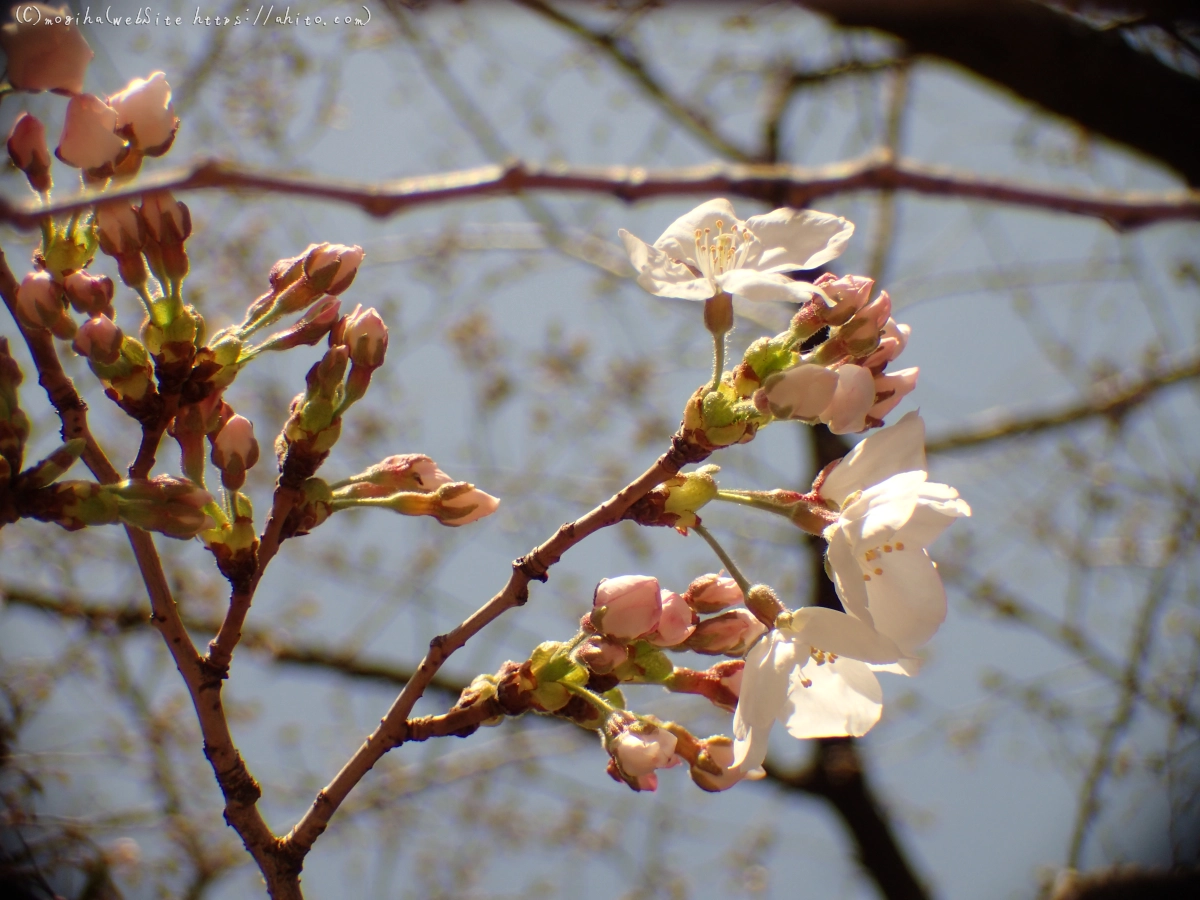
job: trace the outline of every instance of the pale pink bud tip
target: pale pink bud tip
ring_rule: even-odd
[[[46,138],[45,128],[41,121],[28,113],[22,113],[15,122],[7,142],[7,149],[14,165],[24,173],[33,189],[44,194],[51,186],[50,166],[51,160]]]
[[[363,248],[357,245],[349,246],[338,244],[323,244],[312,247],[305,261],[305,273],[310,277],[325,273],[330,267],[335,266],[329,285],[325,290],[330,294],[339,294],[350,286],[365,255]]]
[[[110,365],[116,362],[120,356],[123,334],[120,328],[107,316],[100,315],[90,319],[79,328],[72,345],[76,352],[94,362],[99,364]]]
[[[74,326],[66,312],[61,290],[48,272],[38,271],[27,274],[17,289],[17,311],[23,323],[29,327],[50,329],[57,335],[66,339],[73,337]]]
[[[664,590],[660,592],[661,606],[661,615],[654,632],[646,638],[656,646],[673,647],[681,644],[689,638],[696,629],[697,617],[684,598],[673,592]]]
[[[149,235],[161,244],[177,244],[187,239],[191,232],[190,212],[184,203],[175,200],[169,191],[163,190],[144,196],[139,212]]]
[[[171,89],[163,72],[155,72],[147,79],[135,79],[122,91],[108,98],[108,103],[117,113],[116,131],[129,139],[146,155],[157,156],[169,149],[179,122],[174,115],[171,100]]]
[[[743,592],[732,577],[723,572],[719,574],[707,574],[693,581],[683,596],[695,611],[702,614],[718,612],[729,607],[744,603]]]
[[[68,103],[62,134],[56,152],[57,157],[68,165],[101,175],[106,174],[111,175],[114,167],[123,157],[127,150],[125,142],[114,133],[117,119],[116,111],[104,104],[99,98],[89,94],[75,94]]]
[[[0,28],[0,42],[7,56],[7,79],[15,89],[35,92],[47,90],[75,94],[81,91],[87,67],[94,55],[76,24],[69,7],[55,8],[41,3],[22,3],[14,8],[15,21]]]
[[[439,497],[440,507],[437,516],[442,524],[455,527],[471,523],[494,513],[500,505],[500,500],[471,485],[465,485],[466,491],[446,490],[443,496]],[[443,494],[443,490],[439,490],[438,495]]]
[[[656,628],[662,613],[661,590],[656,578],[639,575],[627,575],[600,581],[594,594],[592,620],[594,627],[602,633],[616,638],[633,639],[649,633]]]
[[[350,349],[352,361],[357,365],[373,369],[382,364],[388,344],[388,329],[376,310],[372,307],[363,312],[360,304],[347,318],[341,337],[342,343]]]
[[[256,441],[252,422],[240,414],[234,414],[221,429],[214,440],[214,448],[226,457],[237,457],[244,461],[244,465],[248,468],[252,465],[251,456],[257,461],[258,445]]]
[[[631,730],[624,731],[613,741],[610,750],[618,765],[626,775],[636,778],[650,774],[658,769],[669,768],[678,764],[679,760],[675,753],[677,740],[674,735],[662,728],[655,728],[649,733]]]
[[[80,269],[64,278],[63,287],[69,301],[77,311],[93,316],[105,313],[111,313],[111,304],[114,294],[114,286],[110,277],[102,275],[92,275]]]

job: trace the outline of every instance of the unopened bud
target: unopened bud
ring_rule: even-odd
[[[670,731],[654,722],[644,719],[639,719],[624,711],[617,711],[606,720],[603,730],[604,745],[611,758],[610,774],[618,780],[623,781],[635,790],[655,790],[657,786],[656,770],[669,768],[679,764],[680,760],[675,752],[677,739]]]
[[[872,370],[875,374],[879,374],[887,364],[895,360],[906,347],[911,331],[911,327],[905,324],[897,324],[894,319],[889,318],[884,325],[878,347],[873,353],[860,363],[864,368]]]
[[[41,3],[26,3],[20,9],[23,15],[14,15],[15,21],[0,28],[0,43],[7,57],[7,80],[13,89],[33,92],[52,91],[69,95],[81,92],[87,67],[94,55],[77,25],[78,17],[72,16],[67,8],[57,8]],[[54,23],[56,16],[61,21]]]
[[[382,319],[373,307],[363,311],[360,304],[335,327],[335,339],[349,348],[351,359],[355,365],[371,369],[377,368],[382,364],[388,344],[388,330]]]
[[[52,180],[50,172],[51,158],[46,139],[45,128],[41,121],[29,113],[22,113],[15,122],[7,142],[7,150],[15,166],[24,173],[31,187],[36,191],[43,194],[49,192],[52,186]]]
[[[114,294],[114,284],[107,275],[92,275],[83,270],[78,270],[66,276],[63,282],[63,289],[70,304],[76,311],[92,316],[106,314],[112,317],[112,301]]]
[[[125,142],[114,133],[118,113],[94,95],[78,93],[73,96],[67,106],[62,134],[55,155],[67,165],[84,170],[90,175],[101,178],[110,176],[129,150]]]
[[[610,673],[629,659],[628,647],[620,641],[603,635],[591,635],[579,644],[574,651],[574,655],[578,662],[594,674],[605,675]]]
[[[919,373],[919,366],[874,376],[875,402],[867,414],[868,419],[879,422],[899,404],[903,398],[915,389]]]
[[[145,195],[138,213],[146,226],[146,241],[144,252],[152,270],[164,285],[177,285],[187,276],[190,266],[184,243],[191,233],[192,225],[189,211],[186,205],[174,199],[170,192],[164,190]]]
[[[742,780],[758,780],[766,776],[765,770],[756,767],[748,772],[743,772],[740,767],[734,767],[734,741],[725,735],[718,735],[700,742],[702,749],[695,764],[690,768],[690,774],[694,783],[703,790],[710,792],[719,792],[729,789]],[[719,773],[713,772],[714,767]]]
[[[30,327],[48,329],[58,338],[69,341],[75,334],[76,324],[67,312],[61,289],[46,270],[26,274],[17,291],[17,311],[24,324]]]
[[[745,663],[742,659],[720,661],[703,672],[681,667],[674,668],[670,675],[662,681],[663,686],[674,693],[688,693],[702,696],[718,707],[732,712],[738,704]]]
[[[257,352],[286,350],[301,346],[311,346],[316,344],[330,332],[340,319],[340,300],[332,296],[327,296],[315,304],[291,327],[270,337],[259,347]]]
[[[426,456],[418,454],[406,454],[389,457],[338,485],[338,495],[351,498],[384,497],[400,492],[431,492],[446,484],[452,483],[453,479],[440,470],[436,462]]]
[[[742,656],[757,639],[768,630],[766,626],[761,622],[747,609],[736,609],[702,621],[687,641],[687,648],[706,655],[719,655]]]
[[[53,452],[33,466],[21,477],[21,488],[26,489],[40,489],[50,485],[69,470],[78,459],[87,445],[83,438],[76,438],[64,443]]]
[[[855,314],[867,305],[874,283],[873,279],[857,275],[835,276],[830,273],[825,273],[815,281],[814,285],[821,288],[824,293],[824,298],[818,298],[814,302],[819,304],[818,309],[824,324],[837,326],[845,323]]]
[[[363,249],[356,245],[351,246],[324,243],[311,248],[304,259],[304,272],[307,277],[321,292],[336,295],[341,293],[350,286],[365,255]]]
[[[255,465],[259,457],[259,447],[254,435],[252,422],[243,416],[235,414],[228,420],[212,440],[212,453],[211,458],[214,466],[222,472],[222,483],[228,490],[237,490],[244,484],[246,471]]]
[[[104,488],[117,500],[119,517],[125,523],[174,538],[188,539],[215,525],[214,520],[204,512],[204,507],[213,502],[212,495],[190,481],[169,476],[158,476],[152,479],[127,480]]]
[[[603,580],[597,585],[593,600],[592,625],[602,634],[621,639],[633,639],[652,632],[657,626],[662,613],[661,591],[657,579],[649,576],[627,575]]]
[[[719,574],[710,573],[693,580],[682,597],[698,614],[710,614],[743,603],[744,599],[742,591],[734,579],[723,572]]]
[[[660,595],[661,599],[661,614],[655,630],[645,637],[649,642],[659,647],[674,647],[684,643],[695,631],[698,618],[686,601],[678,593],[662,590]]]
[[[467,483],[458,482],[443,485],[432,495],[436,502],[431,513],[443,525],[456,527],[468,524],[490,515],[498,509],[500,500]]]
[[[147,79],[135,78],[124,90],[108,98],[108,105],[117,112],[116,132],[129,140],[145,156],[155,157],[163,155],[170,147],[173,142],[179,123],[173,112],[170,87],[163,72],[155,72]]]
[[[803,363],[766,378],[762,388],[755,394],[756,404],[769,410],[777,419],[816,420],[832,401],[838,382],[838,374],[822,366]]]
[[[87,320],[77,331],[72,346],[77,353],[95,363],[101,365],[113,365],[120,357],[124,336],[120,328],[108,316],[100,315]]]

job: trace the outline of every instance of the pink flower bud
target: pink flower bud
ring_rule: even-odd
[[[7,142],[7,148],[14,165],[23,172],[32,188],[41,193],[49,191],[52,185],[50,170],[51,159],[46,139],[45,129],[40,120],[28,113],[22,113],[16,120]]]
[[[97,230],[97,236],[103,251],[113,257],[140,252],[145,240],[145,226],[132,206],[125,201],[118,200],[97,205],[94,220]]]
[[[701,622],[687,641],[688,648],[700,653],[710,655],[726,654],[732,656],[741,656],[768,629],[748,610],[743,608],[730,611]]]
[[[82,270],[70,273],[63,281],[63,287],[68,300],[73,308],[79,312],[94,316],[112,312],[111,304],[114,294],[114,286],[110,277],[103,275],[92,275]]]
[[[898,405],[902,399],[915,389],[919,373],[919,367],[912,367],[891,373],[876,375],[874,380],[876,395],[876,401],[869,411],[867,416],[880,421]]]
[[[859,312],[858,316],[872,322],[877,332],[882,332],[892,312],[892,305],[887,290],[882,290],[876,298]]]
[[[0,42],[7,56],[7,79],[15,89],[36,92],[47,90],[76,95],[81,91],[87,67],[94,55],[76,24],[71,10],[65,6],[58,9],[39,3],[21,4],[22,14],[16,22],[4,25],[0,32]],[[70,20],[71,24],[52,24],[56,17],[63,22]]]
[[[700,742],[702,750],[698,762],[707,763],[709,767],[721,768],[721,774],[717,775],[696,765],[691,766],[690,774],[695,784],[705,791],[718,792],[726,790],[744,779],[756,780],[765,776],[765,772],[759,767],[744,773],[740,767],[734,767],[734,743],[732,739],[723,735],[712,737]]]
[[[189,481],[169,476],[159,476],[148,480],[125,481],[115,485],[105,485],[103,489],[117,498],[119,518],[128,524],[179,539],[189,539],[201,531],[214,527],[215,523],[202,509],[214,500],[208,492]]]
[[[713,613],[744,602],[744,595],[734,579],[723,572],[719,574],[708,574],[694,580],[689,586],[683,597],[697,613],[706,614]]]
[[[254,436],[253,423],[241,414],[234,414],[224,425],[213,440],[212,458],[214,465],[223,470],[238,460],[244,469],[249,469],[257,462],[259,455],[259,446]]]
[[[28,327],[49,329],[59,338],[69,340],[74,336],[76,327],[74,320],[67,314],[61,289],[47,271],[36,271],[26,275],[17,291],[17,311],[23,323]]]
[[[100,176],[112,174],[114,168],[126,154],[127,147],[124,141],[114,133],[117,117],[116,111],[106,105],[99,98],[89,94],[75,94],[68,103],[61,138],[55,154],[64,163]]]
[[[443,485],[452,483],[453,479],[444,473],[431,458],[418,454],[393,455],[351,478],[347,487],[339,490],[339,495],[356,498],[373,497],[385,497],[398,492],[433,492]]]
[[[324,243],[311,248],[304,260],[304,272],[311,279],[323,280],[329,276],[328,287],[324,287],[324,292],[335,295],[340,293],[350,286],[365,255],[363,249],[356,245],[351,246]]]
[[[835,325],[843,324],[867,304],[875,281],[864,276],[850,275],[839,277],[826,273],[815,281],[814,285],[823,289],[830,301],[824,302],[819,299],[815,302],[822,302],[826,309],[822,311],[821,318],[826,324]]]
[[[661,605],[661,615],[654,632],[647,636],[650,643],[663,647],[672,647],[680,645],[691,636],[696,627],[697,618],[692,609],[680,595],[663,589],[660,593]]]
[[[103,365],[111,365],[119,359],[124,336],[120,328],[107,316],[100,315],[90,319],[79,328],[72,345],[75,351],[95,363]]]
[[[469,484],[459,482],[443,485],[433,494],[437,501],[432,513],[441,524],[454,527],[465,525],[492,514],[499,508],[500,500]]]
[[[190,212],[184,203],[175,200],[169,191],[164,190],[145,195],[139,213],[146,226],[146,233],[156,241],[162,244],[178,244],[189,238],[191,231]]]
[[[593,625],[600,633],[623,639],[633,639],[649,633],[656,628],[662,613],[661,591],[657,579],[648,576],[627,575],[600,581],[595,592],[591,617]]]
[[[866,416],[875,402],[875,384],[870,371],[858,365],[846,364],[837,369],[837,385],[830,403],[820,416],[834,434],[858,433],[866,428]]]
[[[136,78],[122,91],[108,98],[108,105],[117,111],[116,132],[129,139],[147,156],[160,156],[168,150],[174,138],[179,122],[174,115],[171,100],[171,89],[162,71],[152,73],[149,79]]]
[[[630,654],[626,645],[615,639],[599,635],[592,635],[579,644],[573,654],[578,662],[594,673],[602,675],[611,673],[614,669],[627,661]]]
[[[636,790],[653,790],[657,787],[656,770],[673,767],[681,762],[676,753],[677,738],[671,732],[652,722],[639,719],[624,711],[617,711],[608,718],[603,727],[603,739],[611,760],[610,775],[625,782]]]
[[[382,319],[374,308],[369,308],[364,312],[359,304],[347,318],[340,336],[341,342],[350,349],[352,361],[357,365],[371,369],[378,368],[383,362],[388,343],[388,330]]]
[[[860,364],[878,374],[885,365],[897,359],[906,346],[911,332],[911,327],[905,324],[898,324],[890,317],[885,324],[881,336],[878,348]]]
[[[838,385],[838,374],[820,365],[801,363],[787,370],[769,376],[756,394],[755,403],[759,403],[758,394],[762,394],[767,408],[778,418],[815,419],[827,408],[833,399]]]

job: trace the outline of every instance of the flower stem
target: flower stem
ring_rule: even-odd
[[[692,527],[709,545],[721,561],[744,594],[748,594],[751,585],[719,543],[700,523]]]
[[[712,381],[708,391],[714,391],[718,389],[724,369],[725,347],[725,334],[721,334],[713,333],[714,353],[714,368]]]
[[[606,702],[603,698],[584,687],[569,682],[563,681],[559,683],[571,693],[581,697],[594,706],[598,710],[606,715],[611,715],[616,712],[615,708]]]

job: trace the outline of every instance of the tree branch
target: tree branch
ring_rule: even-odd
[[[528,585],[531,580],[547,581],[549,570],[566,551],[596,531],[620,521],[628,508],[663,481],[679,472],[683,465],[702,461],[709,455],[677,435],[672,441],[672,446],[649,469],[611,498],[579,519],[562,525],[554,535],[525,556],[514,561],[509,579],[504,588],[460,625],[430,641],[430,649],[379,725],[334,778],[317,796],[313,804],[283,841],[282,849],[292,860],[298,872],[306,854],[350,791],[385,753],[407,740],[418,739],[410,727],[409,714],[446,659],[481,630],[509,609],[522,605],[528,600]]]
[[[904,41],[912,53],[940,58],[963,67],[1054,113],[1065,117],[1091,131],[1156,158],[1177,171],[1192,185],[1200,184],[1200,118],[1193,114],[1200,106],[1200,82],[1162,64],[1152,56],[1134,49],[1116,30],[1099,30],[1032,0],[911,0],[902,4],[889,0],[797,0],[803,7],[828,15],[842,26],[880,29]]]
[[[1138,381],[1130,382],[1120,377],[1109,379],[1094,386],[1092,399],[1052,412],[1039,415],[1001,419],[992,424],[935,437],[927,442],[927,454],[944,453],[1059,428],[1092,418],[1105,417],[1118,421],[1132,410],[1151,399],[1158,391],[1175,384],[1200,377],[1200,356],[1172,368]]]
[[[348,204],[379,218],[390,217],[418,207],[456,200],[518,195],[530,191],[602,194],[632,202],[668,196],[737,196],[801,208],[817,199],[858,191],[891,190],[988,202],[1101,219],[1121,231],[1163,222],[1200,220],[1200,191],[1150,192],[1084,191],[991,178],[894,158],[884,152],[826,166],[750,165],[720,163],[655,171],[634,167],[594,167],[536,164],[519,161],[371,185],[277,173],[209,158],[102,193],[86,192],[47,207],[15,204],[0,197],[0,220],[26,230],[37,228],[41,219],[86,210],[98,201],[137,197],[162,188],[177,191],[216,189],[280,194]]]

